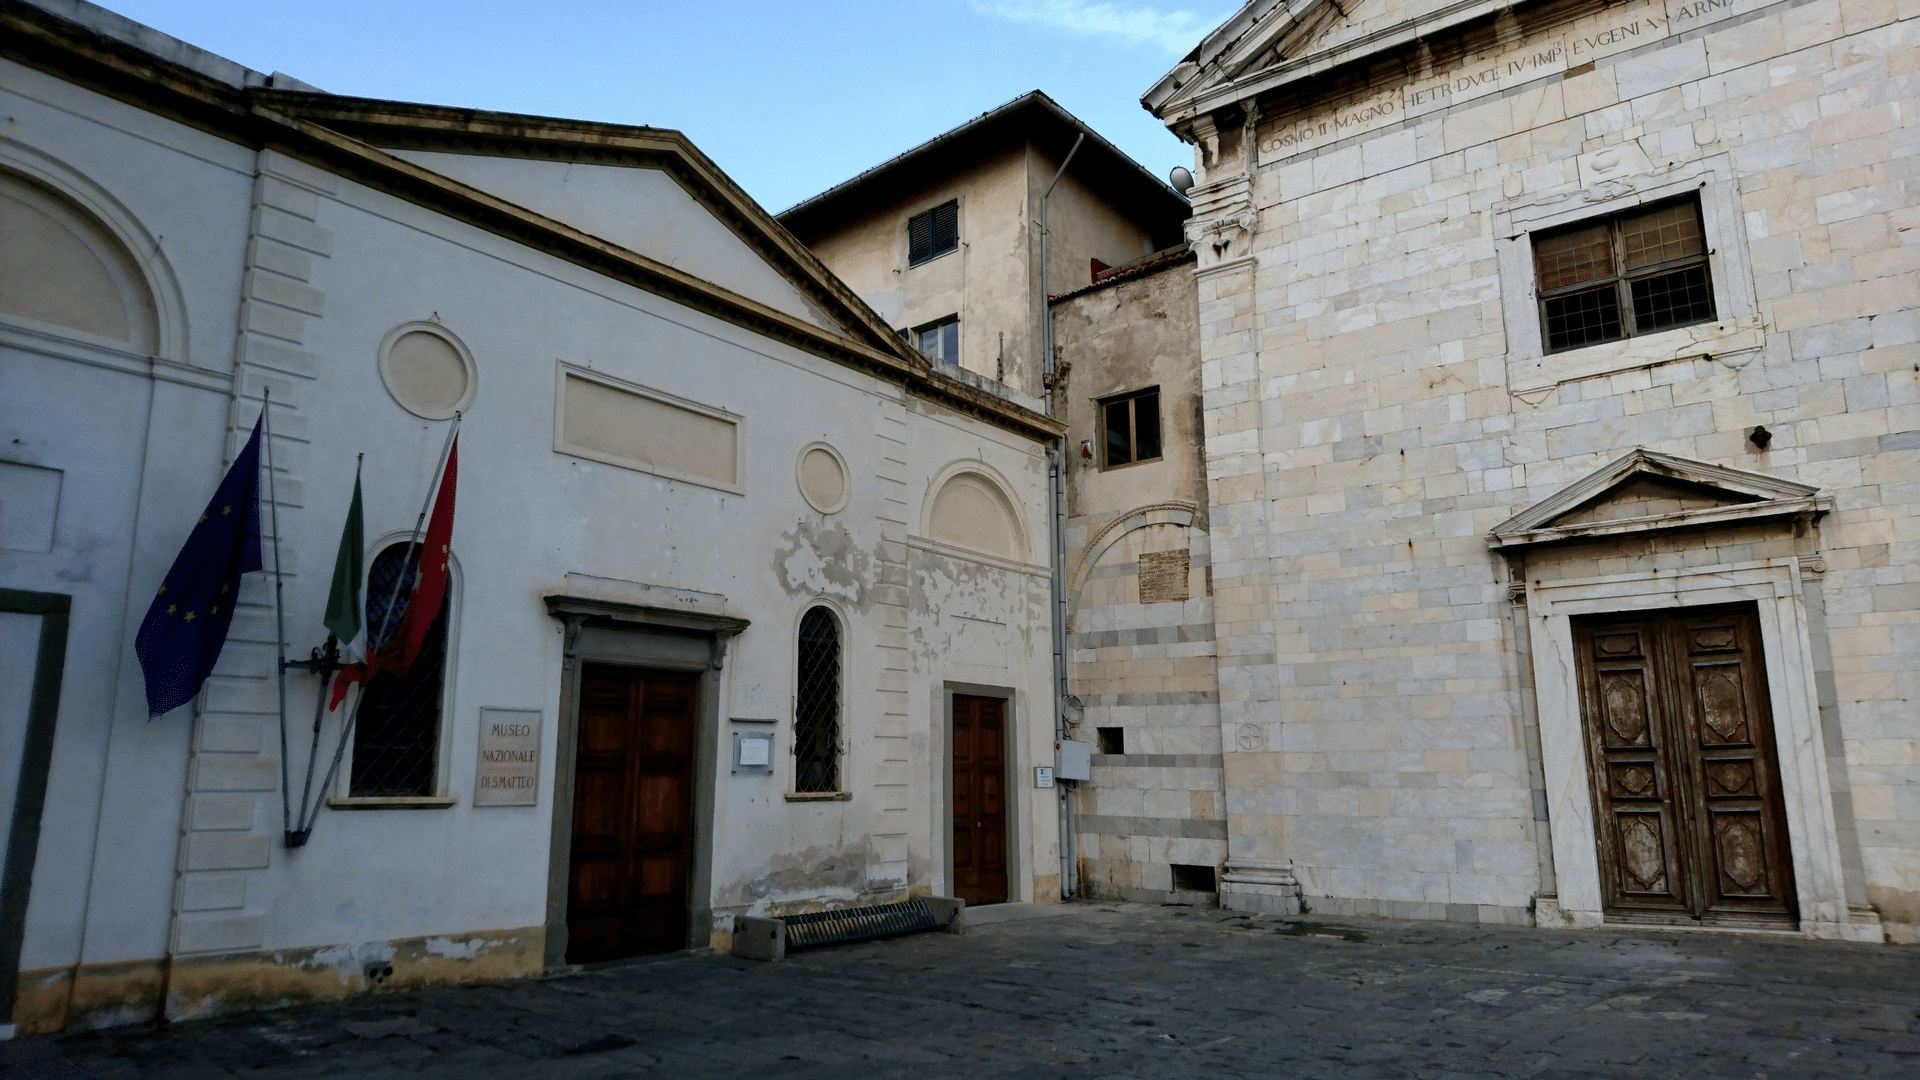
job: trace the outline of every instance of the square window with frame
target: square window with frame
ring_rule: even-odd
[[[1103,468],[1111,468],[1161,459],[1162,454],[1161,422],[1158,386],[1099,400]]]
[[[1714,320],[1716,316],[1708,263],[1708,252],[1698,196],[1690,195],[1539,233],[1531,237],[1536,287],[1546,352],[1553,353]]]
[[[958,246],[958,203],[956,198],[908,219],[909,266],[915,266],[956,250]]]
[[[960,361],[959,355],[958,316],[955,315],[914,328],[909,335],[910,342],[921,352],[936,361],[958,365]]]

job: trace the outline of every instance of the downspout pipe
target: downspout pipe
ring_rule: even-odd
[[[1048,447],[1051,511],[1049,515],[1052,546],[1050,589],[1052,605],[1052,637],[1056,742],[1068,737],[1067,706],[1069,691],[1066,648],[1067,602],[1065,583],[1065,487],[1066,449],[1064,437]],[[1053,391],[1056,371],[1053,320],[1048,283],[1049,237],[1049,199],[1085,139],[1084,130],[1077,137],[1043,194],[1040,207],[1040,309],[1042,316],[1043,369],[1047,415],[1054,414]],[[1077,863],[1072,782],[1055,781],[1059,789],[1060,817],[1061,892],[1063,901],[1077,895]]]

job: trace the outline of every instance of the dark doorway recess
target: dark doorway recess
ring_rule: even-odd
[[[1798,919],[1760,632],[1754,605],[1746,604],[1580,617],[1573,622],[1583,723],[1587,743],[1607,917],[1619,921],[1792,927]]]
[[[688,946],[696,674],[586,663],[581,682],[569,877],[567,962],[584,963],[679,950]]]
[[[1173,891],[1179,892],[1192,892],[1211,893],[1217,891],[1217,881],[1216,868],[1211,866],[1184,864],[1170,864]]]
[[[26,918],[48,785],[51,756],[62,691],[71,605],[69,595],[0,588],[0,614],[8,617],[0,631],[0,640],[9,650],[6,678],[0,685],[0,769],[12,774],[0,778],[0,790],[11,790],[11,805],[0,807],[0,939],[0,1024],[12,1024]]]
[[[952,701],[953,722],[952,759],[954,888],[956,896],[973,906],[1004,902],[1008,898],[1005,790],[1005,703],[1003,699],[954,694]]]

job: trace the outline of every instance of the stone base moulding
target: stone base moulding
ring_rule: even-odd
[[[1230,861],[1219,879],[1219,906],[1224,909],[1285,915],[1301,914],[1300,886],[1291,866],[1254,864],[1247,862]]]
[[[165,1019],[184,1020],[225,1013],[339,999],[376,990],[408,990],[541,974],[544,939],[543,927],[521,928],[405,938],[359,945],[332,945],[95,964],[21,972],[15,1018],[20,1035],[44,1034],[73,1029],[95,1029]]]

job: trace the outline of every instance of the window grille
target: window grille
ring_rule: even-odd
[[[934,360],[958,365],[959,361],[958,315],[917,328],[914,332],[914,345],[923,353]]]
[[[1158,387],[1100,401],[1105,468],[1158,459],[1162,456],[1160,416],[1158,402]]]
[[[1557,352],[1706,321],[1715,318],[1704,233],[1697,197],[1691,196],[1541,234],[1533,242],[1537,286],[1548,352]]]
[[[909,242],[909,265],[916,265],[958,249],[958,213],[957,200],[951,200],[939,206],[911,217],[908,222]]]
[[[434,794],[451,595],[444,599],[416,661],[404,676],[381,675],[372,680],[362,694],[355,723],[349,794],[356,797],[426,796]],[[387,547],[372,562],[366,592],[366,638],[368,653],[392,640],[417,576],[418,549],[409,561],[405,543]]]
[[[814,607],[802,617],[799,633],[793,750],[796,760],[796,792],[839,792],[838,764],[841,693],[841,653],[840,632],[835,617],[824,607]]]

